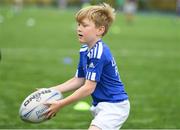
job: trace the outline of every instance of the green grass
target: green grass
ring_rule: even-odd
[[[76,128],[87,128],[92,118],[89,111],[82,112],[73,110],[74,103],[62,109],[55,118],[41,124],[29,124],[21,121],[18,115],[19,108],[21,103],[27,95],[34,91],[38,87],[48,87],[62,83],[72,77],[75,73],[78,60],[78,53],[80,45],[77,40],[75,30],[76,25],[73,11],[63,11],[52,9],[45,9],[29,8],[25,9],[19,14],[13,14],[8,8],[0,7],[0,15],[4,17],[3,21],[0,25],[0,47],[2,55],[2,59],[0,63],[0,128]],[[128,25],[125,21],[123,16],[118,14],[115,22],[104,40],[110,47],[116,59],[122,79],[131,101],[131,112],[129,118],[122,128],[180,128],[179,120],[180,120],[179,111],[180,105],[179,101],[180,97],[180,26],[180,21],[173,16],[162,16],[157,14],[137,15],[134,24]],[[31,18],[35,19],[35,24],[32,28],[27,26],[27,20]],[[63,59],[67,57],[72,59],[72,64],[64,64]],[[84,99],[90,104],[92,100],[89,98]]]

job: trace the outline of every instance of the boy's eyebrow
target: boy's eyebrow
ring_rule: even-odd
[[[87,24],[85,22],[81,21],[82,24]]]
[[[83,24],[87,24],[83,21],[79,21],[78,23]]]

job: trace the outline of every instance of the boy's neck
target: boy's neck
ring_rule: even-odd
[[[94,40],[94,42],[87,44],[89,49],[91,49],[97,42],[101,40],[101,38],[96,38],[98,39]]]

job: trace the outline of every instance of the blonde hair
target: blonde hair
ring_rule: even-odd
[[[94,22],[96,27],[104,26],[105,28],[105,30],[103,34],[102,33],[103,37],[107,32],[110,26],[115,19],[115,13],[113,8],[109,5],[105,3],[98,5],[94,5],[83,8],[78,12],[77,13],[75,17],[77,22],[81,23],[84,18],[88,18],[88,19],[93,21]]]

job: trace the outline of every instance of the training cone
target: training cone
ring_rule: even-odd
[[[81,111],[86,111],[90,109],[90,106],[87,102],[81,101],[79,102],[73,107],[75,111],[76,110]]]

